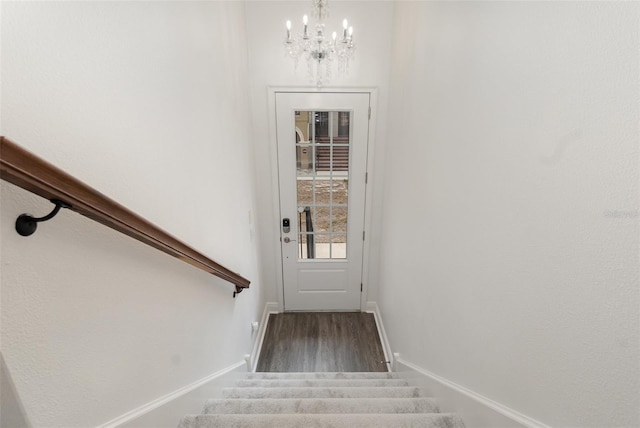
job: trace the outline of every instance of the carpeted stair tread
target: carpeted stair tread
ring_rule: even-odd
[[[280,387],[391,387],[408,386],[407,381],[402,379],[245,379],[237,381],[236,386],[241,387],[261,387],[265,388]]]
[[[347,398],[293,399],[225,399],[208,400],[202,413],[207,414],[271,414],[300,413],[318,414],[327,413],[335,414],[348,413],[438,413],[439,409],[435,399],[429,398],[388,398]]]
[[[419,397],[423,396],[420,389],[416,387],[403,386],[405,387],[284,387],[262,388],[247,387],[225,388],[221,391],[224,398],[257,398],[261,399],[266,398],[379,398],[383,397],[394,398],[402,398]]]
[[[246,373],[246,379],[398,379],[398,374],[391,372],[255,372],[255,373]]]
[[[192,415],[186,416],[181,420],[179,428],[213,428],[217,427],[234,428],[291,428],[296,427],[367,428],[386,428],[390,427],[399,428],[411,427],[416,428],[464,428],[462,421],[456,414],[437,414],[264,414],[236,415],[232,414],[218,415]]]

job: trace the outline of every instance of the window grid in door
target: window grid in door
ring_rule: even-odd
[[[299,240],[298,259],[345,259],[347,253],[349,165],[350,141],[350,125],[351,111],[296,111],[296,173]]]

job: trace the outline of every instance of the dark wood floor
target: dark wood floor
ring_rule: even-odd
[[[308,313],[283,313],[270,315],[257,367],[257,372],[353,372],[388,371],[373,314],[356,312],[340,312],[336,313],[320,312]]]

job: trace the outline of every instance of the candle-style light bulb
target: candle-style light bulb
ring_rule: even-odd
[[[348,30],[348,37],[349,41],[352,41],[353,29],[353,28],[351,25]]]
[[[287,41],[290,41],[291,39],[291,21],[289,20],[286,21],[287,35]]]
[[[308,37],[308,17],[309,16],[305,15],[303,17],[303,36],[306,40]]]
[[[334,47],[336,44],[337,34],[338,33],[334,31],[332,34],[332,36]]]
[[[344,19],[343,22],[343,40],[346,41],[347,39],[348,23],[347,19]]]

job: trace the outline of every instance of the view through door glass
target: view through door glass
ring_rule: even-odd
[[[345,259],[347,252],[347,227],[350,138],[350,111],[295,111],[296,141],[296,171],[297,201],[299,240],[298,259]]]

